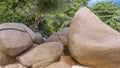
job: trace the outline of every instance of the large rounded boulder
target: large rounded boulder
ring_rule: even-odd
[[[34,37],[35,39],[34,32],[33,31],[23,24],[17,23],[3,23],[5,24],[1,24],[0,27],[0,48],[2,51],[3,52],[8,55],[12,56],[13,57],[19,54],[33,45]]]
[[[72,56],[75,60],[81,64],[88,66],[89,66],[93,67],[92,66],[96,68],[119,68],[120,66],[120,33],[114,30],[103,22],[87,8],[85,7],[81,8],[81,9],[77,11],[72,20],[72,22],[70,26],[69,33],[69,49]]]

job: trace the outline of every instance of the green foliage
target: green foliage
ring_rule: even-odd
[[[43,16],[42,21],[39,25],[39,27],[40,33],[41,33],[46,37],[47,37],[54,32],[56,32],[62,28],[65,27],[67,27],[71,21],[71,17],[70,17],[65,14],[54,13],[56,14],[52,15],[47,15]]]
[[[57,10],[57,12],[61,10],[62,10],[72,2],[74,1],[72,0],[36,0],[35,4],[37,9],[36,10],[36,11],[41,13],[45,13],[48,12],[46,13],[56,12]]]
[[[68,2],[70,3],[66,2],[64,2],[69,4],[69,6],[64,7],[64,9],[62,11],[56,12],[49,14],[51,13],[43,14],[42,18],[42,22],[40,22],[39,27],[40,34],[41,33],[46,37],[47,37],[52,34],[52,33],[57,31],[64,27],[68,26],[71,22],[71,20],[75,12],[81,7],[87,5],[86,1],[87,2],[89,1],[87,0],[72,0],[72,3]],[[86,3],[84,5],[80,4],[82,3]]]
[[[120,19],[119,21],[120,17],[120,11],[119,7],[116,3],[110,2],[101,2],[95,5],[96,6],[91,7],[91,9],[101,20],[102,18],[102,22],[103,21],[109,25],[113,28],[119,31],[120,31]]]
[[[0,6],[1,4],[0,9],[0,23],[9,22],[21,22],[27,24],[29,21],[28,17],[30,16],[32,12],[28,11],[32,8],[33,8],[33,6],[29,6],[31,7],[27,6],[32,4],[30,3],[26,0],[3,0],[1,1],[0,2]]]

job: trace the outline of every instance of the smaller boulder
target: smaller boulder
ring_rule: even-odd
[[[34,43],[39,44],[43,43],[44,41],[43,37],[42,36],[39,32],[36,32],[35,35],[35,39]]]
[[[70,28],[66,27],[57,32],[57,35],[65,47],[67,47],[68,43],[68,33],[69,29]]]
[[[58,34],[54,33],[44,42],[61,42],[61,41],[57,35]]]
[[[53,63],[58,61],[58,57],[52,57],[54,58],[50,58],[40,62],[36,63],[31,66],[31,68],[44,68]]]
[[[30,50],[23,54],[22,54],[16,58],[17,60],[18,61],[23,65],[27,67],[32,66],[32,68],[36,68],[41,67],[41,65],[51,64],[52,63],[57,61],[61,55],[63,51],[63,45],[59,42],[47,42],[49,43],[45,43],[33,48],[33,49]]]
[[[66,27],[57,32],[52,34],[45,42],[56,42],[54,41],[59,42],[61,42],[63,44],[64,48],[64,50],[65,54],[69,54],[68,45],[68,33],[69,29],[70,28]]]
[[[56,42],[61,41],[63,45],[68,45],[68,32],[69,28],[67,27],[64,28],[57,32],[52,34],[46,41],[47,42],[49,42],[58,41]]]

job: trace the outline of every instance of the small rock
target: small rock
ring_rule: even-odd
[[[42,36],[39,32],[36,32],[35,35],[35,42],[33,43],[40,44],[44,42],[44,40]]]
[[[62,43],[56,34],[57,33],[53,33],[45,42],[61,42]]]

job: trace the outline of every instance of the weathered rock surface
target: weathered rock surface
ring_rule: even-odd
[[[55,34],[57,33],[53,33],[45,42],[54,42],[52,41],[57,42],[61,42],[57,35]]]
[[[4,24],[0,24],[0,31],[5,30],[16,30],[25,31],[21,24],[19,23],[2,23]]]
[[[63,62],[58,62],[54,63],[50,65],[47,67],[45,68],[72,68],[70,66]]]
[[[59,57],[51,57],[53,58],[49,58],[37,63],[34,64],[30,67],[33,68],[44,68],[53,63],[58,61]]]
[[[58,60],[63,51],[63,45],[59,42],[47,42],[49,43],[45,43],[38,46],[25,53],[21,55],[16,58],[21,64],[27,67],[30,66],[32,66],[32,68],[40,68],[42,65],[44,68],[44,65],[53,63],[54,62]]]
[[[64,28],[57,32],[51,35],[46,41],[47,42],[49,42],[58,41],[56,42],[61,41],[63,45],[68,45],[68,32],[69,28],[67,27]]]
[[[12,63],[16,62],[15,61],[12,57],[6,55],[0,51],[0,66],[2,66]]]
[[[72,56],[75,60],[81,64],[88,66],[92,66],[96,68],[119,68],[120,66],[120,33],[114,30],[104,23],[95,15],[88,9],[88,8],[84,7],[77,11],[77,12],[73,18],[72,22],[70,26],[69,33],[69,46],[70,52]]]
[[[66,27],[57,32],[57,34],[59,38],[65,47],[65,44],[67,47],[68,43],[68,33],[69,29],[70,28]]]
[[[35,39],[34,43],[39,44],[43,43],[44,41],[43,37],[42,36],[39,32],[36,32],[35,35]]]
[[[29,28],[25,25],[23,24],[21,24],[22,26],[28,34],[33,42],[35,41],[35,33]]]
[[[35,34],[31,31],[33,30],[31,30],[26,26],[22,24],[18,23],[4,23],[6,24],[1,24],[0,27],[0,48],[2,51],[3,52],[8,55],[12,56],[13,57],[19,54],[25,50],[33,45],[34,35]],[[33,33],[33,37],[32,35]]]
[[[45,42],[54,42],[54,41],[58,42],[62,42],[63,45],[65,50],[68,50],[68,33],[69,29],[70,28],[66,27],[57,32],[52,34]]]

